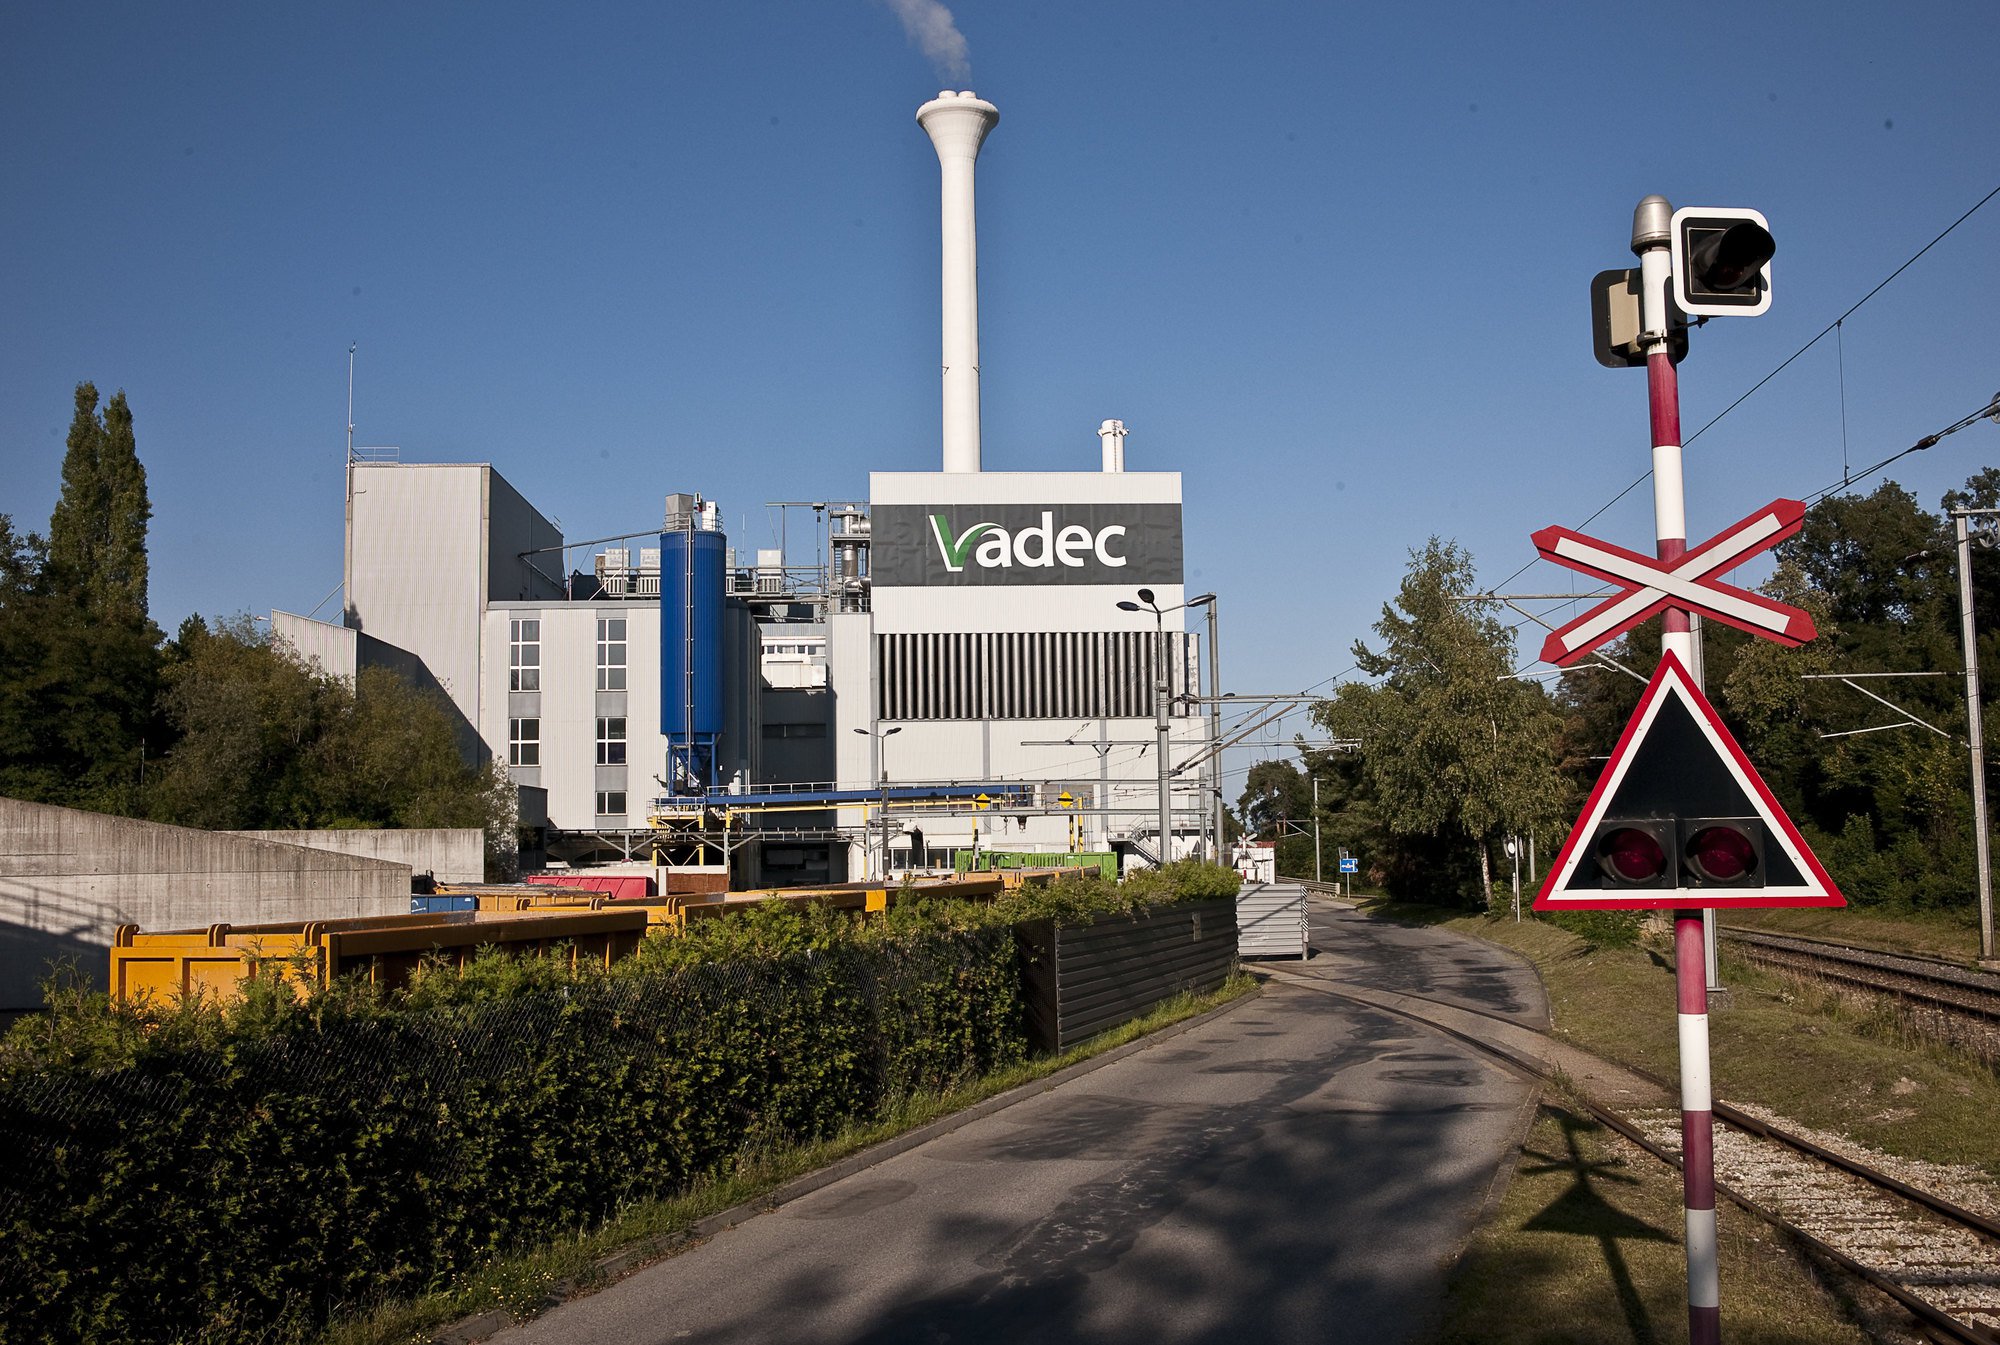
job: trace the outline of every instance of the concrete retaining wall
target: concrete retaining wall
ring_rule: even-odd
[[[408,912],[410,867],[402,863],[0,798],[0,1012],[39,1006],[38,986],[52,960],[73,957],[89,984],[102,988],[107,984],[108,951],[117,925],[131,921],[147,929],[200,928],[215,922],[245,924]]]
[[[484,834],[479,828],[423,829],[366,828],[320,830],[231,832],[226,834],[374,858],[406,865],[416,872],[431,872],[439,881],[479,883],[485,880]]]

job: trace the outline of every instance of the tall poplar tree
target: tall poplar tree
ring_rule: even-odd
[[[87,381],[78,385],[62,474],[62,492],[50,523],[49,556],[56,584],[76,599],[87,615],[100,620],[146,623],[148,595],[147,528],[151,514],[145,471],[138,458],[131,411],[122,390],[114,395],[99,419],[97,387]]]
[[[52,516],[46,554],[33,579],[15,586],[9,644],[21,654],[8,671],[16,692],[1,709],[11,729],[0,733],[0,790],[33,799],[120,813],[139,813],[146,758],[164,747],[156,715],[160,663],[159,632],[148,616],[146,534],[150,513],[144,470],[138,459],[131,411],[121,391],[99,417],[97,388],[79,383],[63,466],[61,495]]]

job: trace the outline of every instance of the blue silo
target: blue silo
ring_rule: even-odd
[[[662,729],[668,745],[668,792],[678,795],[694,794],[717,783],[717,746],[724,722],[724,629],[726,537],[718,528],[701,526],[708,521],[699,511],[689,511],[681,528],[663,532],[660,538]]]

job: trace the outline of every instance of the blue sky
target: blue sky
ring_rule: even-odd
[[[1692,433],[2000,183],[1999,10],[1977,3],[1678,5],[954,3],[971,73],[944,77],[879,0],[743,0],[730,4],[10,5],[0,24],[0,513],[45,528],[76,381],[127,390],[152,486],[154,616],[309,609],[339,583],[347,347],[358,341],[357,443],[400,446],[405,460],[490,461],[577,539],[650,527],[672,489],[718,498],[737,545],[775,544],[764,500],[862,497],[868,469],[932,470],[938,461],[936,161],[912,114],[939,87],[974,88],[1003,112],[979,164],[985,462],[989,469],[1095,469],[1100,419],[1127,421],[1129,466],[1185,473],[1190,584],[1222,594],[1226,687],[1293,690],[1338,675],[1427,534],[1462,541],[1491,583],[1531,561],[1534,528],[1582,522],[1647,468],[1644,375],[1599,368],[1589,354],[1587,281],[1629,261],[1630,212],[1640,196],[1762,209],[1778,240],[1772,312],[1699,330],[1681,382]],[[1697,541],[1775,496],[1822,488],[1880,459],[1983,405],[2000,385],[1992,326],[2000,283],[1998,199],[1688,450],[1688,513]],[[1924,503],[2000,457],[2000,428],[1982,423],[1895,470]],[[1589,529],[1636,550],[1650,547],[1650,494],[1641,488]],[[1512,588],[1568,588],[1567,574],[1538,564]]]

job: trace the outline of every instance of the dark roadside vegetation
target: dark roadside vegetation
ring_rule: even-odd
[[[11,1156],[0,1191],[0,1318],[7,1340],[175,1341],[409,1340],[411,1332],[490,1307],[530,1314],[556,1279],[576,1279],[622,1241],[668,1233],[842,1152],[1059,1066],[1029,1057],[1014,925],[1042,919],[1067,924],[1235,893],[1234,873],[1185,862],[1117,884],[1075,878],[987,903],[911,901],[865,921],[827,910],[760,907],[645,942],[639,954],[606,970],[488,956],[460,971],[434,967],[392,994],[350,982],[306,991],[274,978],[253,983],[239,1002],[124,1006],[74,988],[53,987],[47,1013],[19,1022],[0,1046],[0,1140]]]

